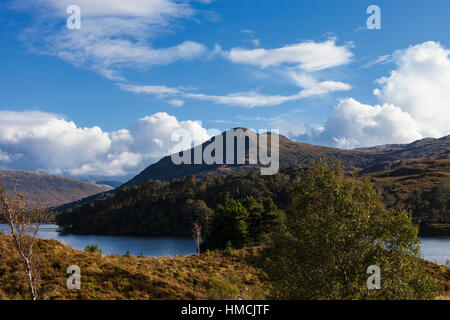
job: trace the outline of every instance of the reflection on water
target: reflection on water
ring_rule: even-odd
[[[58,225],[42,225],[38,237],[48,239],[55,239],[78,250],[83,250],[88,244],[97,244],[103,250],[104,254],[124,254],[128,252],[134,255],[140,255],[157,257],[194,254],[196,251],[195,243],[191,237],[147,237],[113,236],[83,235],[63,234],[57,233]],[[422,256],[427,260],[441,264],[445,264],[447,260],[450,260],[450,237],[424,237],[422,240]],[[0,225],[0,231],[8,230],[6,225]]]

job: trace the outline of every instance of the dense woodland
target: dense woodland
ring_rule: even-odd
[[[139,187],[125,187],[121,189],[112,197],[68,210],[57,216],[57,223],[67,232],[73,233],[90,234],[135,235],[143,236],[154,235],[191,235],[192,223],[200,223],[204,234],[215,229],[220,229],[219,225],[227,221],[230,225],[234,221],[247,235],[242,240],[242,244],[255,242],[262,237],[263,233],[269,232],[275,221],[281,223],[283,216],[283,210],[291,201],[293,183],[298,175],[299,169],[291,169],[270,177],[263,177],[256,173],[241,176],[237,175],[232,175],[224,177],[208,177],[199,181],[193,176],[173,180],[169,183],[149,180]],[[224,247],[227,241],[224,236],[220,244],[215,242],[215,246]]]
[[[57,222],[67,233],[152,236],[163,235],[191,235],[192,224],[199,223],[202,227],[203,238],[210,247],[224,248],[231,239],[234,246],[241,247],[247,244],[258,243],[264,236],[283,222],[286,211],[292,203],[296,193],[295,187],[302,178],[304,168],[292,166],[281,170],[278,174],[271,176],[262,176],[257,173],[251,173],[244,175],[231,175],[223,177],[209,177],[199,180],[192,176],[173,180],[169,183],[149,180],[140,186],[121,188],[114,196],[65,211],[57,216]],[[429,231],[438,226],[446,228],[450,222],[448,211],[450,204],[450,191],[444,186],[439,186],[426,193],[416,189],[408,195],[404,196],[405,200],[398,199],[395,193],[390,193],[388,188],[379,197],[388,207],[405,208],[412,214],[414,222],[421,225],[421,229]],[[214,238],[207,236],[213,234]]]
[[[442,224],[449,223],[450,201],[450,190],[444,186],[437,186],[428,191],[415,190],[408,198],[406,202],[407,206],[412,212],[416,220],[422,220],[432,224]]]

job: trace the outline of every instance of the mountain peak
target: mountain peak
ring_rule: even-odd
[[[279,134],[279,162],[280,168],[298,165],[308,165],[311,161],[321,159],[332,165],[339,158],[343,167],[350,167],[363,168],[375,165],[383,162],[407,159],[423,158],[435,155],[446,158],[450,153],[450,136],[437,139],[423,139],[411,144],[388,145],[350,150],[344,150],[330,147],[318,146],[293,141]],[[149,180],[160,180],[169,181],[173,179],[191,175],[201,178],[209,176],[222,176],[232,174],[241,174],[259,171],[260,166],[247,164],[238,165],[218,164],[183,164],[177,165],[172,162],[171,156],[167,156],[149,166],[122,186],[130,187],[140,185]],[[107,197],[115,191],[102,193],[56,209],[66,209],[84,203],[91,203],[98,199]],[[202,144],[202,151],[213,140],[211,139]],[[193,153],[194,148],[184,151]],[[231,130],[243,129],[249,130],[245,128],[238,127]],[[227,134],[224,131],[221,135]]]

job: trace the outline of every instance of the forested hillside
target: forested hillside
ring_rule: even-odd
[[[243,176],[231,175],[224,177],[208,177],[202,180],[198,180],[193,176],[173,180],[169,183],[149,180],[142,185],[130,188],[125,187],[117,191],[115,195],[104,200],[98,200],[92,205],[88,204],[68,210],[57,216],[57,222],[66,232],[78,233],[134,235],[190,235],[193,222],[200,222],[206,229],[207,222],[214,210],[228,198],[239,200],[254,199],[257,203],[270,198],[282,208],[287,206],[289,202],[290,189],[292,186],[290,173],[285,173],[265,178],[256,173],[252,173]]]
[[[281,170],[278,174],[271,176],[262,176],[257,172],[241,175],[218,176],[199,179],[192,176],[166,182],[149,180],[140,186],[124,187],[118,190],[115,196],[68,210],[57,216],[57,221],[65,232],[87,234],[138,235],[190,235],[193,222],[200,222],[205,231],[209,221],[220,206],[227,206],[226,199],[238,201],[237,206],[242,206],[250,216],[247,222],[253,219],[253,225],[261,226],[271,219],[277,220],[279,217],[278,210],[284,211],[292,202],[294,186],[301,178],[303,167],[293,166]],[[448,180],[433,180],[435,173],[434,166],[430,164],[428,176],[422,171],[422,179],[428,179],[430,183],[427,188],[423,188],[424,182],[420,179],[397,175],[395,179],[390,171],[370,170],[360,173],[353,178],[361,182],[363,178],[370,178],[378,190],[380,199],[389,207],[401,209],[405,208],[413,214],[413,221],[421,226],[422,232],[447,234],[450,217],[448,213],[450,198]],[[430,160],[432,164],[444,162],[448,165],[448,158],[438,160]],[[264,209],[264,202],[271,210]],[[408,188],[401,188],[405,182]]]

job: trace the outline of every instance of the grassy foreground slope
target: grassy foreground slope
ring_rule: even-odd
[[[256,249],[235,250],[231,255],[220,251],[188,256],[178,256],[174,258],[152,258],[128,256],[102,256],[75,250],[54,240],[38,240],[36,247],[36,251],[40,257],[40,299],[196,299],[265,299],[264,282],[265,274],[253,264]],[[12,247],[11,240],[8,236],[0,235],[0,299],[28,299],[28,289],[18,263],[18,257]],[[439,280],[443,287],[441,299],[450,299],[450,268],[423,261],[425,268],[432,275]],[[67,290],[66,285],[67,277],[66,270],[69,265],[78,265],[81,269],[81,278],[82,284],[80,290]]]
[[[259,299],[264,297],[261,282],[263,275],[261,271],[245,262],[247,257],[251,256],[252,249],[236,251],[232,256],[225,255],[221,252],[212,252],[208,254],[185,256],[179,256],[172,258],[154,258],[127,256],[102,256],[75,250],[54,240],[39,240],[36,245],[35,250],[40,257],[40,299],[151,299],[162,299],[166,300],[181,299],[213,299],[228,298]],[[28,288],[10,238],[4,235],[0,235],[0,299],[28,299]],[[81,290],[68,290],[66,286],[68,275],[65,270],[71,265],[78,265],[81,270]]]

